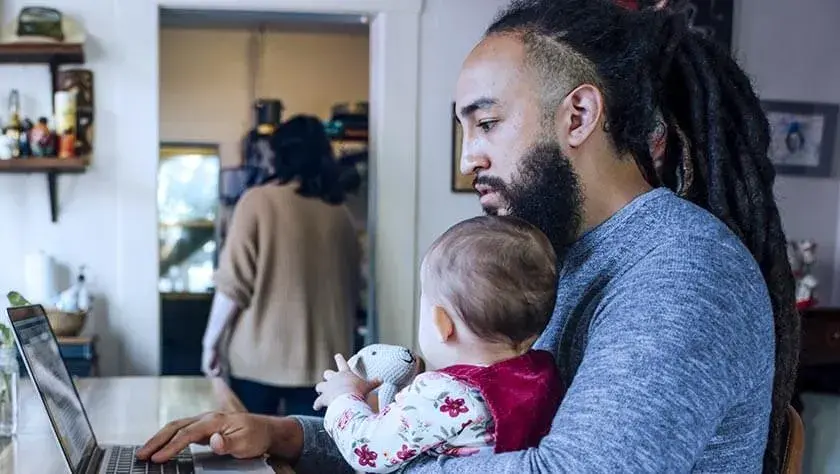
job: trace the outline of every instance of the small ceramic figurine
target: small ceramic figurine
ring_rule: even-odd
[[[379,380],[383,382],[378,389],[379,407],[384,407],[391,403],[398,392],[409,384],[420,371],[420,360],[409,349],[400,346],[381,344],[374,344],[365,347],[348,360],[349,368],[358,376],[367,380]]]
[[[811,240],[800,240],[788,242],[788,257],[796,284],[796,302],[797,308],[801,310],[812,307],[817,304],[816,290],[819,285],[819,281],[813,274],[813,270],[816,260],[816,243]]]
[[[44,117],[40,117],[36,125],[32,128],[30,140],[33,156],[37,156],[41,157],[46,156],[51,156],[55,155],[54,137],[47,124],[47,119]]]
[[[14,156],[14,140],[5,133],[5,127],[0,135],[0,160],[11,160]]]

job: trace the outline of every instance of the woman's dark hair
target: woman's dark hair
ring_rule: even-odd
[[[320,199],[331,204],[342,204],[345,200],[345,187],[341,180],[341,172],[334,158],[332,147],[323,124],[317,117],[300,115],[287,120],[273,135],[271,145],[275,160],[275,176],[281,184],[297,181],[299,185],[298,192],[302,196]]]
[[[605,97],[607,131],[619,153],[632,155],[652,186],[665,186],[716,215],[742,240],[760,266],[769,291],[774,313],[776,344],[775,372],[770,430],[764,462],[764,472],[777,472],[780,466],[781,437],[785,424],[785,411],[793,392],[798,357],[800,322],[795,306],[794,281],[786,253],[786,240],[773,194],[774,168],[768,156],[769,125],[748,78],[725,49],[692,29],[678,2],[658,11],[656,1],[637,1],[638,11],[632,11],[609,0],[515,0],[488,29],[487,34],[521,34],[530,61],[548,87],[556,87],[558,91],[543,91],[543,95],[560,99],[581,82],[595,82]],[[654,162],[649,138],[663,121],[668,133],[664,157]]]

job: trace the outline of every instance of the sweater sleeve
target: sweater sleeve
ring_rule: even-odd
[[[453,378],[433,372],[421,374],[407,387],[401,391],[393,402],[376,414],[363,400],[352,395],[345,395],[336,399],[328,408],[325,417],[325,427],[346,460],[355,470],[373,473],[393,473],[412,460],[432,450],[453,455],[470,455],[479,452],[478,446],[485,446],[488,432],[487,423],[492,417],[477,392]]]
[[[567,394],[555,416],[551,431],[536,448],[518,452],[469,458],[418,459],[405,471],[412,474],[494,472],[526,473],[691,472],[727,411],[750,392],[766,398],[766,411],[755,415],[769,417],[770,403],[769,389],[773,376],[772,357],[758,357],[774,345],[772,313],[767,291],[753,261],[746,261],[743,252],[713,243],[699,243],[708,247],[708,252],[683,252],[686,242],[659,247],[620,278],[600,303],[589,329],[586,350]],[[761,460],[749,455],[732,460],[733,472],[760,473]],[[763,452],[763,444],[752,451]]]
[[[324,428],[324,418],[301,416],[294,416],[301,426],[304,434],[303,450],[299,459],[294,468],[295,474],[318,474],[323,473],[346,474],[355,474],[353,468],[346,462],[338,448]]]
[[[235,206],[228,233],[219,260],[219,264],[214,280],[217,290],[233,300],[239,308],[245,309],[249,307],[253,293],[257,270],[258,248],[258,218],[260,201],[259,195],[250,190],[244,194]]]

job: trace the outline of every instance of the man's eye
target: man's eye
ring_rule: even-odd
[[[497,122],[496,120],[486,120],[478,123],[477,125],[482,131],[486,133],[493,129]]]

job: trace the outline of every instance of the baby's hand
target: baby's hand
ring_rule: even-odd
[[[343,356],[340,353],[335,356],[338,371],[328,370],[324,372],[324,381],[316,385],[315,389],[320,395],[315,401],[313,408],[316,410],[327,407],[338,397],[342,395],[349,394],[356,395],[362,400],[373,390],[382,383],[378,380],[370,381],[365,380],[359,377],[352,372]]]

